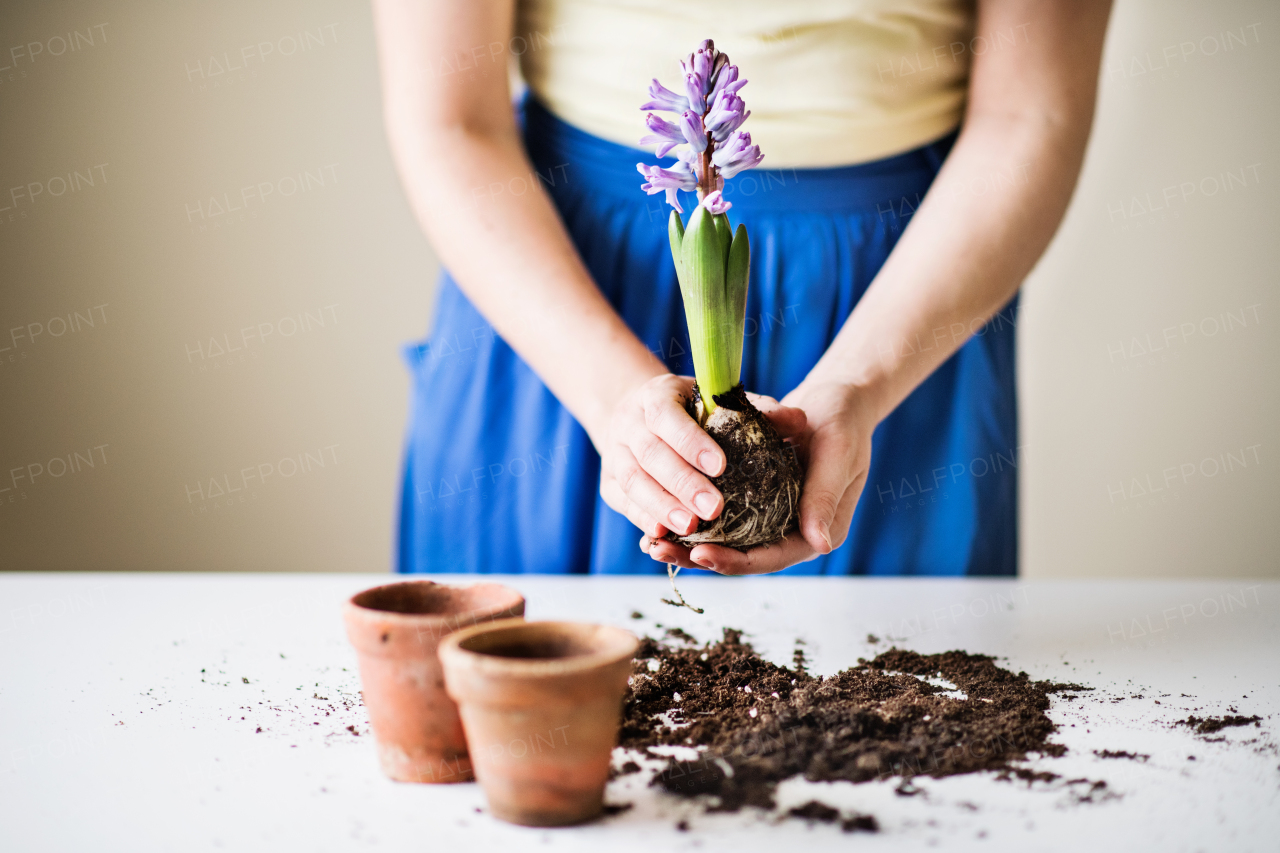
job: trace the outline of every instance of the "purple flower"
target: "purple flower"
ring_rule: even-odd
[[[701,153],[693,151],[692,147],[687,143],[676,147],[671,153],[675,156],[692,170],[695,170],[701,161]]]
[[[741,171],[758,166],[763,158],[758,145],[752,145],[750,132],[738,131],[722,146],[715,149],[712,155],[712,162],[723,178],[728,179],[733,177]]]
[[[707,208],[708,212],[714,215],[724,213],[732,207],[732,203],[725,201],[723,198],[721,189],[716,191],[709,193],[700,201],[701,205]]]
[[[707,133],[703,125],[703,120],[700,114],[691,110],[686,110],[678,120],[680,129],[683,135],[683,141],[687,141],[693,153],[701,153],[707,148],[708,142]]]
[[[641,109],[677,113],[674,123],[651,114],[646,117],[646,124],[651,133],[641,139],[641,145],[655,145],[658,157],[674,156],[678,161],[670,170],[638,163],[638,169],[647,179],[642,188],[650,195],[665,191],[668,203],[683,213],[676,196],[679,190],[696,191],[702,203],[713,213],[721,213],[731,206],[721,195],[727,179],[746,169],[759,165],[763,158],[758,146],[752,144],[750,134],[738,130],[751,114],[738,93],[747,82],[726,55],[716,50],[712,41],[707,39],[681,63],[683,94],[668,90],[654,78],[649,88],[650,99]]]
[[[683,213],[683,209],[678,200],[677,190],[694,191],[697,185],[697,178],[687,165],[680,161],[671,169],[664,169],[660,167],[637,163],[637,169],[647,180],[640,188],[650,195],[660,192],[666,192],[666,201],[679,212]]]
[[[710,102],[714,103],[715,99],[727,90],[728,94],[735,94],[747,83],[745,79],[739,80],[739,70],[736,66],[728,65],[717,73],[714,83],[708,98]]]
[[[711,134],[716,143],[723,143],[733,131],[737,130],[750,114],[745,108],[745,104],[742,99],[733,94],[721,94],[714,102],[705,120],[706,131]]]
[[[715,59],[712,55],[715,51],[708,39],[690,56],[689,65],[693,73],[697,75],[702,83],[704,93],[708,90],[714,69]]]
[[[641,107],[641,110],[657,110],[675,112],[679,113],[690,108],[687,98],[677,94],[661,85],[657,79],[653,79],[649,88],[649,95],[651,99]]]
[[[706,108],[706,88],[704,79],[695,73],[687,72],[684,77],[685,91],[690,108],[700,113],[704,112]]]
[[[667,156],[671,149],[686,142],[686,136],[682,131],[680,127],[649,112],[646,118],[646,126],[653,132],[640,140],[640,145],[657,145],[656,154],[659,158]]]
[[[641,188],[654,195],[657,191],[673,188],[691,191],[696,188],[696,178],[688,166],[683,163],[677,163],[673,168],[667,169],[657,166],[651,166],[644,164],[637,164],[638,171],[647,179],[648,183]]]
[[[729,65],[729,60],[728,55],[717,51],[712,71],[712,80],[715,81],[716,77],[721,71],[725,67]]]

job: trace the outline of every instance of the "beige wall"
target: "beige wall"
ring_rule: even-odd
[[[400,192],[382,135],[368,9],[353,3],[202,4],[32,4],[0,15],[0,123],[0,227],[0,367],[0,490],[0,567],[7,569],[274,570],[381,571],[389,567],[408,376],[398,360],[398,345],[424,333],[431,305],[436,263]],[[1063,230],[1028,285],[1020,323],[1023,402],[1023,564],[1027,576],[1280,574],[1275,467],[1279,351],[1274,291],[1278,264],[1275,145],[1280,84],[1280,9],[1269,3],[1122,2],[1114,16],[1098,123],[1083,182]],[[231,497],[209,495],[211,479],[238,480],[246,468],[268,476]]]
[[[1280,575],[1280,490],[1276,481],[1280,449],[1280,300],[1276,299],[1280,266],[1280,148],[1280,4],[1269,2],[1206,3],[1120,0],[1112,16],[1097,120],[1082,180],[1063,227],[1026,287],[1019,340],[1025,465],[1022,500],[1024,573],[1031,577],[1146,575],[1173,576]]]

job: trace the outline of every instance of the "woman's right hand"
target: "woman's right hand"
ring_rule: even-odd
[[[602,457],[600,494],[608,506],[624,515],[648,537],[657,539],[672,531],[682,536],[694,532],[698,518],[711,521],[723,510],[723,497],[707,478],[721,475],[727,462],[723,451],[683,408],[693,392],[694,378],[661,373],[630,391],[615,407],[600,452]]]
[[[695,379],[664,372],[633,388],[615,407],[601,450],[601,496],[610,507],[621,513],[644,532],[639,546],[649,554],[651,540],[660,539],[669,532],[687,536],[697,528],[698,518],[711,522],[723,511],[723,497],[708,478],[722,475],[727,461],[722,449],[685,409],[685,401],[692,397]],[[749,394],[754,404],[765,414],[784,437],[792,437],[804,429],[807,417],[801,409],[783,405],[772,398]],[[684,567],[700,567],[681,559],[674,560]]]

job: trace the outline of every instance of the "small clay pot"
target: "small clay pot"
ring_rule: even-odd
[[[638,641],[632,633],[616,627],[568,622],[528,622],[510,620],[456,632],[439,646],[447,690],[458,703],[477,777],[486,794],[493,815],[505,821],[526,826],[554,826],[581,823],[601,814],[612,751],[617,741],[623,698]]]
[[[343,607],[348,638],[357,651],[363,693],[383,772],[396,781],[438,783],[471,781],[474,777],[457,708],[444,689],[443,674],[437,652],[441,639],[454,631],[523,615],[525,602],[519,592],[494,583],[451,587],[420,579],[370,588],[352,597]]]

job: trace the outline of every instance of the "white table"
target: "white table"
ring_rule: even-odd
[[[1106,781],[1119,798],[1075,805],[1069,786],[999,782],[990,774],[918,780],[923,795],[896,797],[893,783],[814,785],[794,780],[779,787],[784,808],[814,798],[877,816],[882,832],[853,834],[747,809],[736,815],[705,815],[695,804],[645,787],[649,774],[625,776],[610,784],[609,801],[635,803],[630,811],[578,829],[538,830],[507,826],[488,816],[479,787],[398,785],[379,775],[358,690],[355,658],[343,635],[338,604],[354,591],[387,580],[379,576],[0,574],[0,851],[401,850],[793,850],[798,842],[808,850],[1006,849],[1017,844],[1031,850],[1279,850],[1280,846],[1280,760],[1273,735],[1280,706],[1280,583],[1135,583],[681,577],[684,594],[707,611],[703,617],[658,603],[669,592],[665,578],[505,578],[527,595],[529,617],[591,619],[653,633],[655,621],[710,639],[725,625],[743,628],[764,656],[789,663],[795,637],[805,638],[815,673],[832,673],[872,654],[869,631],[924,653],[956,648],[1008,657],[1006,665],[1040,678],[1079,681],[1099,689],[1089,698],[1055,699],[1051,712],[1068,755],[1031,762],[1033,768]],[[1231,728],[1215,744],[1170,723],[1189,714],[1223,714],[1229,706],[1264,717],[1263,728]],[[1147,763],[1095,757],[1104,748],[1150,753]]]

